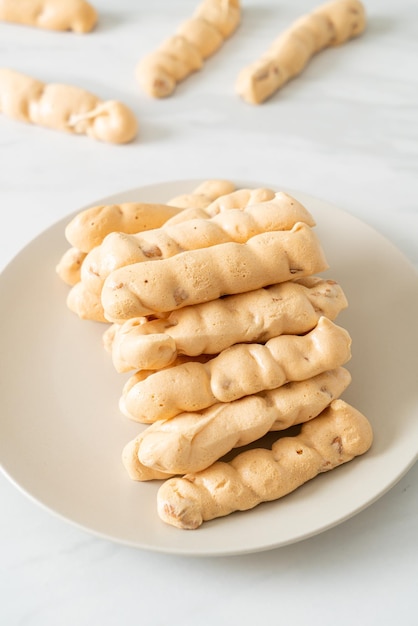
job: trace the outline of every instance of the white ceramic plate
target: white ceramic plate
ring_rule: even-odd
[[[55,265],[67,246],[63,231],[71,216],[53,225],[33,241],[9,264],[0,277],[0,338],[2,353],[0,380],[0,458],[4,472],[25,494],[62,518],[100,536],[140,548],[186,555],[226,555],[266,550],[301,540],[330,528],[359,512],[391,488],[408,471],[418,456],[418,277],[413,267],[391,243],[361,221],[321,201],[290,190],[315,216],[317,228],[331,268],[324,274],[341,282],[351,306],[338,317],[338,323],[350,330],[353,356],[348,366],[354,379],[343,397],[368,416],[376,434],[372,449],[364,456],[315,479],[283,499],[206,523],[196,531],[180,531],[161,522],[156,513],[156,483],[135,483],[128,478],[120,459],[122,447],[143,427],[120,415],[117,404],[125,377],[116,373],[100,341],[105,325],[80,320],[65,307],[68,288],[55,275]],[[130,190],[109,198],[98,200],[97,204],[139,200],[158,203],[194,188],[198,181],[176,181]],[[245,182],[237,186],[274,186]]]

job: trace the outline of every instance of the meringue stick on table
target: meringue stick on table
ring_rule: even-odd
[[[322,373],[305,381],[287,383],[279,388],[262,392],[228,403],[217,404],[198,413],[183,413],[169,420],[160,420],[148,427],[137,437],[125,446],[122,455],[123,464],[132,480],[151,480],[159,477],[160,472],[171,475],[200,471],[211,465],[234,448],[244,446],[257,440],[270,431],[284,430],[294,425],[306,422],[314,418],[345,391],[351,381],[350,373],[342,367]]]
[[[312,229],[299,221],[291,230],[264,233],[254,236],[245,243],[223,243],[205,249],[186,251],[166,259],[131,264],[113,271],[104,282],[101,296],[105,318],[112,322],[121,322],[134,317],[172,311],[186,306],[215,299],[221,296],[253,290],[272,284],[321,272],[328,268],[326,260],[318,238]]]
[[[143,90],[149,95],[156,98],[163,98],[172,94],[178,82],[183,80],[192,73],[202,68],[205,59],[214,54],[221,46],[226,38],[230,37],[239,24],[241,15],[240,0],[204,0],[197,8],[192,18],[182,23],[175,34],[160,45],[156,50],[145,57],[138,64],[136,70],[136,77]]]
[[[327,47],[340,45],[363,32],[366,22],[364,7],[359,0],[335,0],[319,7],[311,13],[303,16],[297,20],[274,41],[260,59],[243,69],[239,74],[235,85],[236,91],[246,102],[253,104],[260,104],[270,97],[287,82],[302,72],[312,57],[317,53]]]
[[[364,415],[341,399],[336,399],[317,417],[302,425],[299,436],[284,437],[275,442],[270,450],[259,448],[242,452],[229,463],[219,461],[201,472],[187,474],[181,478],[170,478],[159,488],[157,496],[157,507],[160,518],[167,523],[182,529],[196,529],[205,521],[224,516],[236,511],[248,510],[263,502],[276,500],[290,493],[319,474],[333,469],[367,452],[372,444],[373,436],[371,425]]]
[[[303,222],[312,227],[316,224],[309,212],[298,202],[286,194],[277,194],[273,200],[246,207],[241,210],[232,209],[226,210],[208,219],[194,219],[175,225],[164,225],[160,228],[130,235],[118,232],[111,233],[103,240],[102,244],[89,253],[83,264],[80,277],[91,290],[100,293],[105,279],[113,271],[121,267],[154,259],[159,260],[169,258],[184,251],[206,248],[223,243],[231,242],[244,243],[254,236],[266,232],[291,229],[297,222]]]
[[[134,114],[127,106],[120,102],[112,100],[102,101],[96,96],[83,89],[71,85],[55,84],[47,84],[28,76],[7,68],[0,68],[0,112],[16,120],[73,134],[83,134],[100,141],[121,144],[132,141],[137,134],[138,124]]]
[[[105,332],[104,343],[111,354],[113,363],[117,372],[126,372],[133,369],[160,369],[172,363],[179,354],[194,356],[201,354],[217,354],[236,343],[263,342],[283,334],[303,334],[313,329],[322,315],[333,321],[348,304],[341,286],[334,281],[312,276],[294,281],[287,281],[276,285],[183,308],[171,313],[165,318],[148,321],[144,318],[128,320],[122,325],[113,324]]]
[[[289,382],[304,380],[325,371],[344,365],[351,357],[351,339],[349,333],[326,318],[322,316],[313,330],[304,335],[282,335],[271,339],[265,344],[236,344],[225,350],[205,363],[194,361],[156,371],[131,387],[127,384],[127,394],[121,397],[120,405],[122,412],[130,418],[145,423],[173,417],[184,411],[198,411],[219,402],[229,402],[265,390],[277,388]]]
[[[89,3],[83,0],[0,0],[0,21],[6,21],[23,25],[51,30],[64,31],[70,30],[76,33],[86,33],[91,31],[97,23],[97,13],[94,7]]]

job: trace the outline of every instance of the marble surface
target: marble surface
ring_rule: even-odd
[[[312,0],[243,2],[244,16],[240,30],[202,70],[179,86],[172,98],[157,102],[141,94],[132,74],[137,60],[164,39],[194,10],[194,0],[144,2],[139,0],[95,0],[101,21],[92,35],[78,36],[0,24],[0,65],[31,74],[44,81],[77,84],[107,99],[121,99],[135,111],[142,126],[137,141],[127,146],[114,146],[21,124],[0,116],[0,203],[3,223],[0,232],[0,268],[4,267],[32,238],[65,215],[118,191],[165,180],[219,178],[263,181],[277,187],[296,189],[332,203],[362,219],[394,243],[418,269],[418,75],[416,71],[418,5],[410,0],[367,0],[368,32],[341,48],[325,51],[315,58],[304,73],[261,107],[248,106],[235,95],[232,87],[238,70],[258,56],[275,36],[296,17],[316,6]],[[144,624],[248,624],[264,620],[303,624],[384,624],[416,625],[418,564],[416,537],[418,517],[418,468],[416,464],[388,493],[359,514],[335,528],[303,542],[259,554],[212,558],[188,558],[133,549],[98,538],[50,514],[17,490],[4,475],[0,475],[0,589],[0,623],[6,626],[122,624],[137,620]]]

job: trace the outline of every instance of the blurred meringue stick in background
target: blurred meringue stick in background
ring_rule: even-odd
[[[136,70],[136,77],[143,90],[149,95],[155,98],[163,98],[171,95],[174,91],[178,82],[183,80],[192,73],[202,68],[205,60],[219,49],[226,38],[230,37],[239,25],[241,16],[240,0],[204,0],[197,8],[191,18],[182,23],[175,34],[164,42],[153,52],[143,58],[138,64]]]
[[[253,104],[260,104],[270,97],[286,83],[294,77],[301,73],[313,56],[320,51],[328,47],[340,45],[364,32],[366,22],[365,10],[360,0],[336,0],[320,6],[316,10],[298,19],[273,42],[265,53],[256,61],[243,69],[239,74],[235,85],[236,91],[246,102]]]
[[[84,0],[0,0],[0,21],[10,22],[27,26],[59,31],[72,31],[79,34],[90,32],[96,25],[98,18],[95,8],[89,3]]]
[[[75,86],[56,83],[47,84],[19,72],[6,68],[0,68],[0,112],[13,119],[51,129],[58,130],[73,134],[83,134],[100,141],[121,144],[132,141],[138,132],[138,124],[134,114],[125,104],[114,100],[102,101],[96,96],[81,88]]]

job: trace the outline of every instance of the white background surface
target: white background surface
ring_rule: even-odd
[[[272,39],[295,18],[317,5],[309,0],[244,2],[243,24],[236,34],[200,73],[186,80],[169,100],[154,101],[141,94],[132,74],[137,60],[163,40],[192,12],[196,2],[184,0],[175,3],[96,0],[101,22],[93,34],[81,36],[33,30],[11,25],[0,25],[0,64],[32,75],[44,81],[81,85],[105,99],[120,99],[135,109],[142,128],[136,143],[117,147],[20,124],[0,117],[0,203],[2,215],[0,234],[0,266],[4,266],[25,244],[54,221],[104,196],[137,186],[170,179],[215,178],[262,180],[280,187],[293,188],[335,204],[366,221],[393,242],[418,269],[418,115],[418,78],[416,68],[418,49],[418,4],[407,0],[366,2],[369,19],[367,34],[343,47],[318,54],[303,74],[261,107],[246,106],[232,91],[237,71],[264,51]],[[304,542],[256,555],[210,559],[175,557],[128,548],[96,538],[51,515],[19,493],[4,476],[0,477],[1,514],[0,519],[0,623],[7,625],[125,624],[134,620],[146,624],[250,624],[267,620],[303,624],[416,624],[418,564],[416,533],[418,517],[418,469],[417,464],[390,492],[357,516],[335,528]]]

